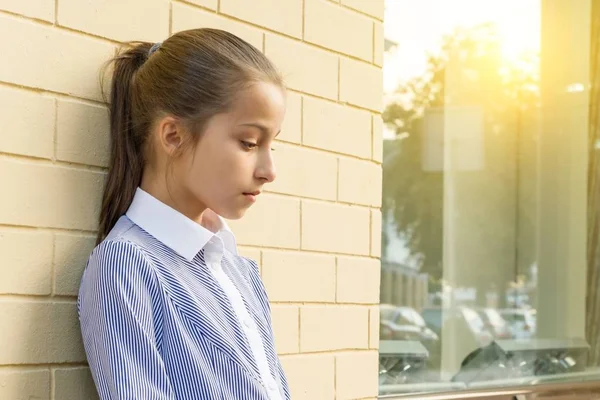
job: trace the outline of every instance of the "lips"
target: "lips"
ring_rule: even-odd
[[[252,203],[256,202],[258,194],[260,194],[260,191],[254,191],[252,192],[244,192],[243,195],[246,199]]]

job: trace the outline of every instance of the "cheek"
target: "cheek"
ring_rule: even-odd
[[[205,179],[203,175],[204,167],[201,160],[198,156],[190,152],[182,155],[172,163],[172,167],[168,173],[168,179],[176,184],[184,192],[190,192],[197,196],[201,183]]]
[[[217,201],[225,196],[234,189],[233,187],[237,177],[235,172],[232,168],[232,160],[221,152],[214,152],[216,153],[203,155],[198,154],[192,163],[189,164],[188,170],[185,174],[186,178],[186,185],[191,192],[206,202]]]
[[[201,201],[214,207],[218,204],[228,203],[237,194],[252,187],[252,177],[254,172],[255,158],[251,152],[246,152],[236,147],[237,143],[219,143],[219,146],[211,146],[212,143],[201,143],[202,148],[197,148],[194,156],[190,155],[186,161],[182,163],[179,171],[185,190]]]
[[[189,169],[186,174],[186,183],[191,190],[196,193],[203,193],[210,192],[213,186],[212,173],[209,160],[204,160],[196,158],[193,163],[189,165]]]
[[[252,159],[252,154],[244,151],[234,146],[227,146],[216,151],[212,156],[211,161],[207,167],[211,170],[216,177],[223,182],[228,182],[230,183],[238,181],[245,180],[249,169],[251,169]]]

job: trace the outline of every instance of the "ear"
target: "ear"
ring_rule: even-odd
[[[168,155],[172,155],[182,144],[184,140],[184,133],[182,125],[177,119],[171,116],[166,116],[158,121],[157,125],[158,145],[159,149]]]

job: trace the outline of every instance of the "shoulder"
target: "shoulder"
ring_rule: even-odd
[[[107,237],[99,244],[94,248],[89,257],[86,270],[91,269],[97,269],[103,273],[109,273],[118,277],[123,274],[123,278],[138,275],[143,272],[152,269],[148,249],[140,230],[134,223],[125,216],[123,216],[117,222]]]
[[[129,293],[142,291],[147,292],[157,284],[156,270],[142,247],[123,236],[113,236],[106,239],[95,247],[90,255],[81,280],[80,293],[84,291],[89,290],[112,293]]]
[[[100,268],[120,269],[121,268],[132,269],[135,267],[146,267],[149,263],[146,256],[140,246],[129,240],[122,238],[116,239],[106,239],[95,247],[90,255],[88,265],[96,265]]]

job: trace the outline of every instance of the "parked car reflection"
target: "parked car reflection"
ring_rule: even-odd
[[[427,346],[425,343],[439,340],[439,336],[431,329],[427,325],[425,321],[417,311],[410,307],[401,307],[382,304],[380,307],[380,336],[381,340],[414,340],[422,342]]]
[[[495,339],[509,339],[513,338],[513,334],[508,323],[502,316],[498,310],[491,308],[481,308],[476,310],[482,319],[484,323],[486,328],[490,331]]]
[[[487,329],[483,320],[476,311],[470,308],[461,306],[453,308],[426,308],[422,310],[421,314],[426,322],[427,326],[435,332],[440,338],[444,327],[452,323],[460,330],[463,340],[473,342],[473,348],[484,346],[490,343],[493,339],[492,333]]]

